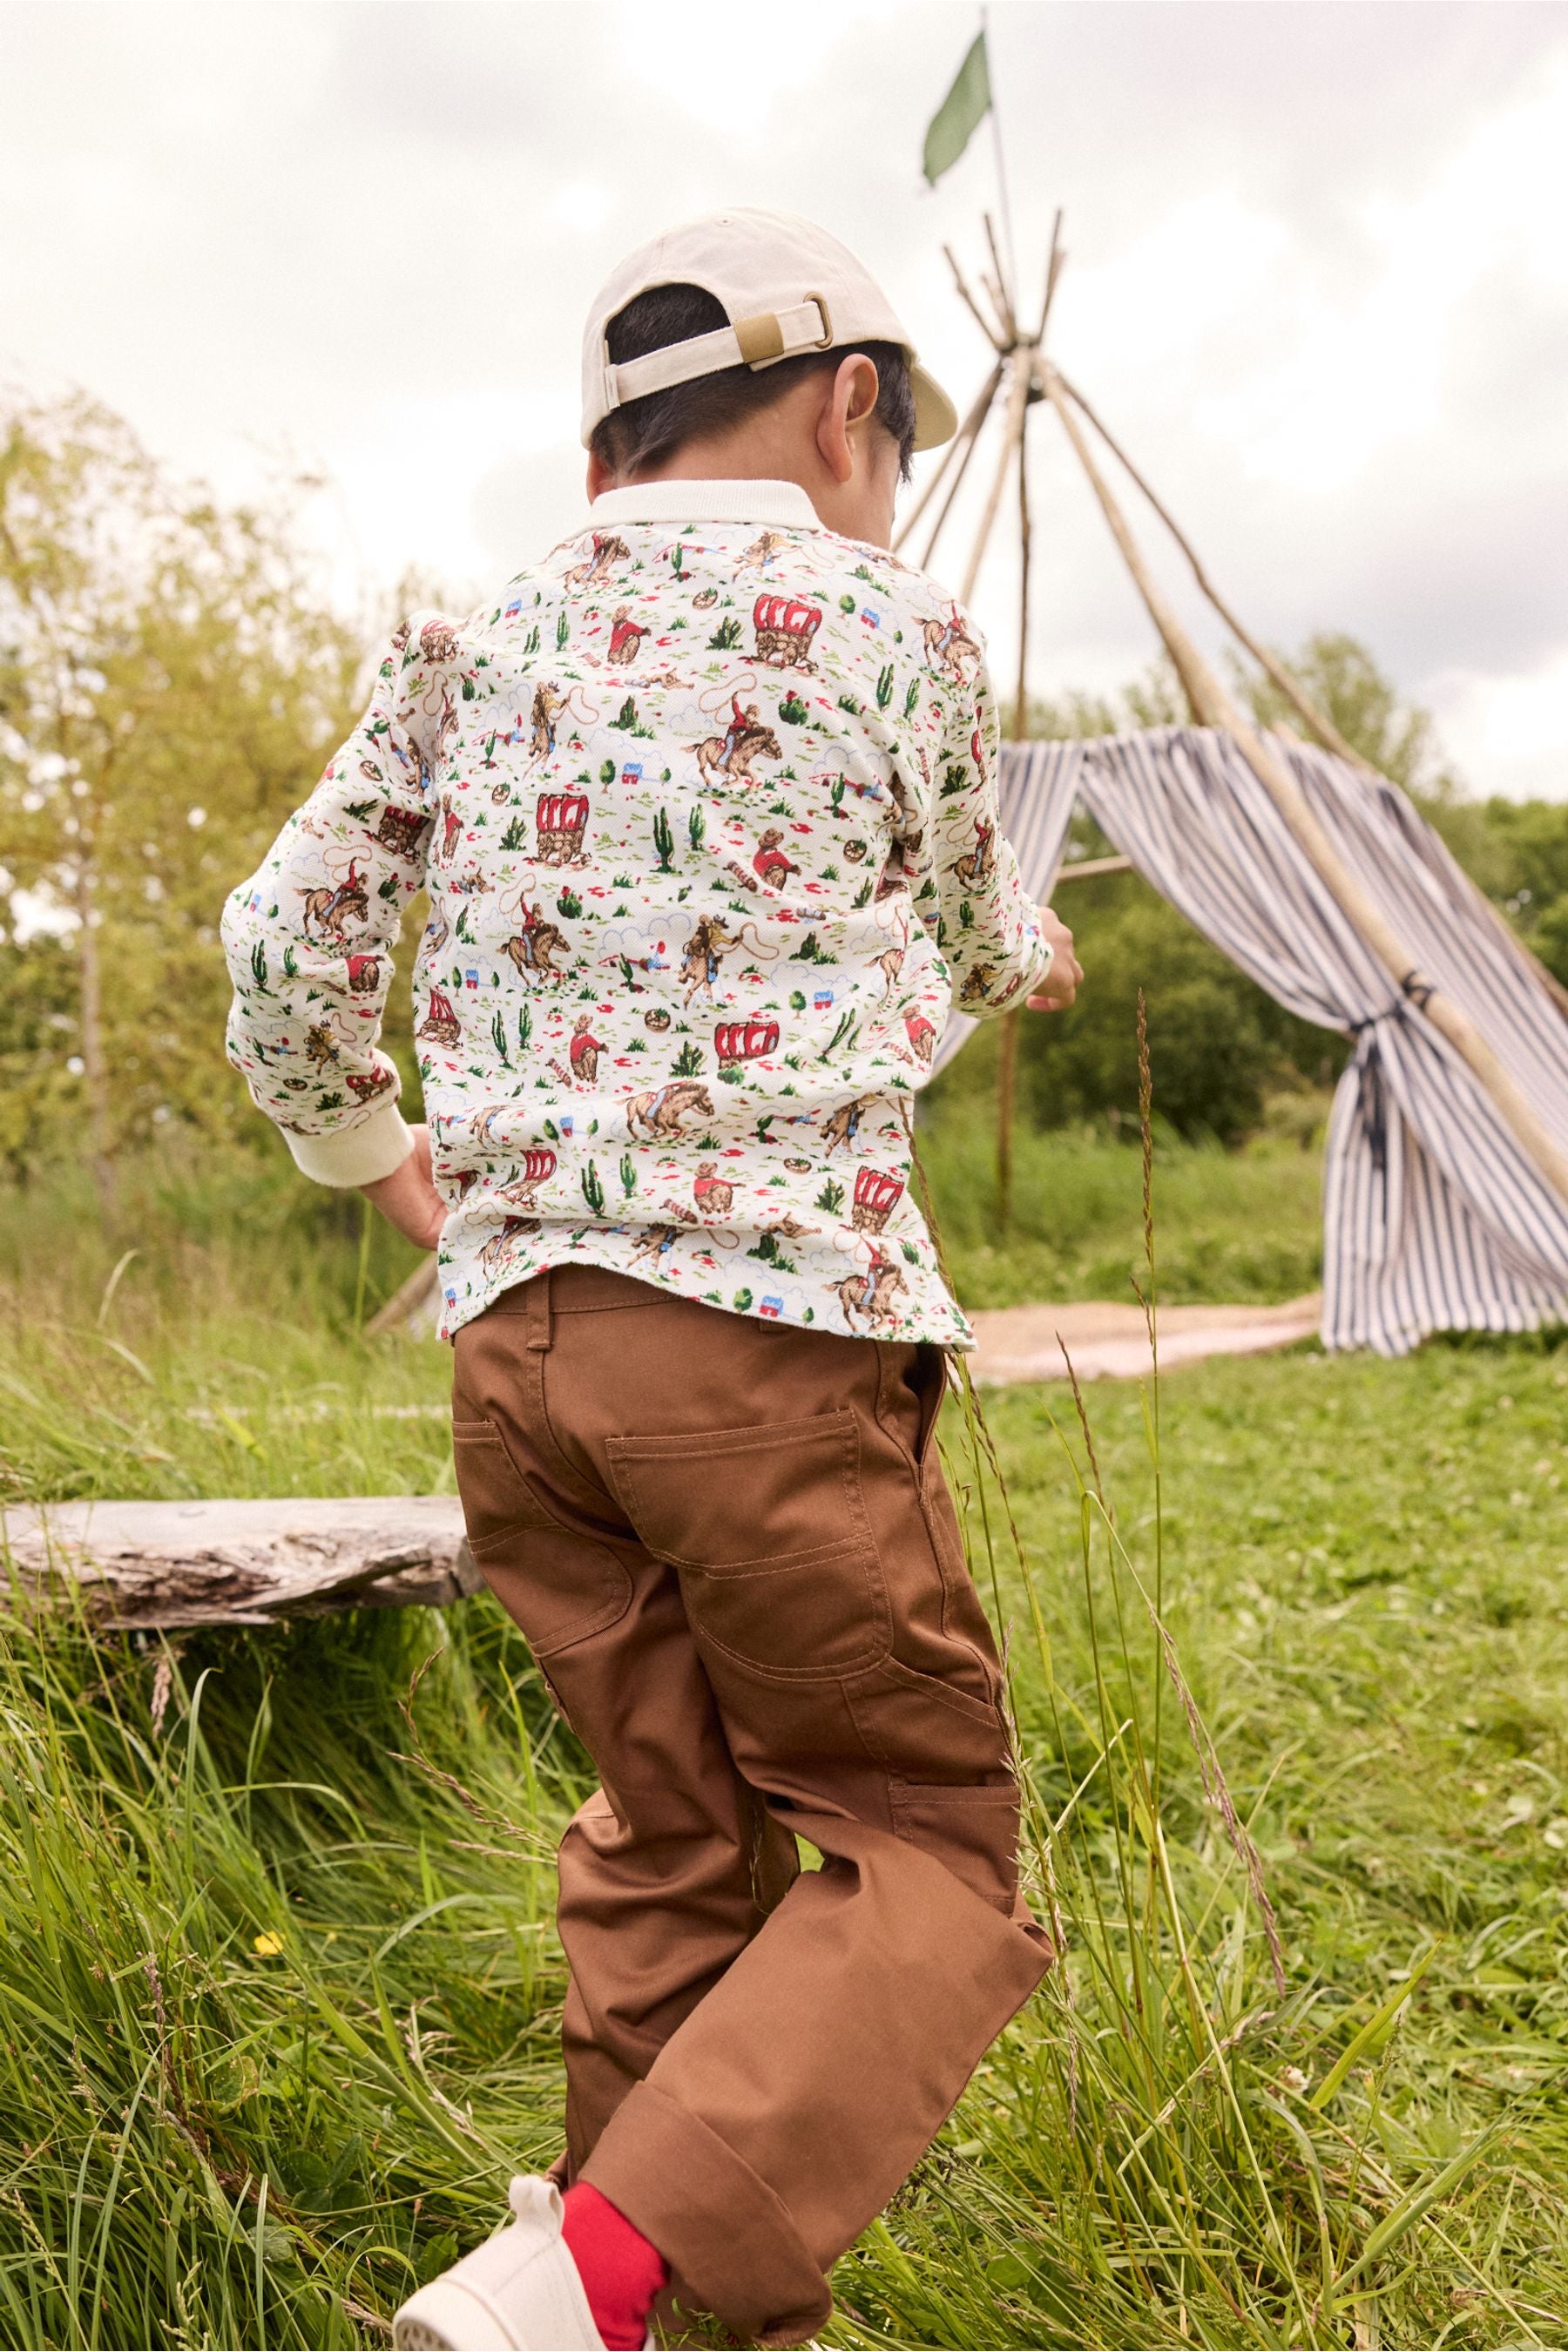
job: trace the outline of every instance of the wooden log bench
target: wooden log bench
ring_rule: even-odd
[[[466,1544],[460,1503],[454,1496],[364,1498],[210,1499],[167,1502],[101,1501],[0,1507],[0,1559],[14,1590],[45,1600],[67,1580],[79,1591],[91,1621],[108,1629],[149,1631],[251,1625],[359,1607],[444,1606],[479,1588],[482,1580]]]

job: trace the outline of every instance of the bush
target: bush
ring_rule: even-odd
[[[1078,1003],[1065,1013],[1025,1018],[1020,1034],[1017,1115],[1022,1125],[1056,1129],[1091,1118],[1137,1127],[1136,1003],[1140,987],[1145,992],[1160,1115],[1183,1137],[1237,1143],[1258,1128],[1267,1100],[1279,1090],[1331,1082],[1348,1056],[1345,1040],[1289,1016],[1135,876],[1075,885],[1059,895],[1058,910],[1071,925],[1087,979]],[[990,1098],[994,1087],[995,1045],[982,1033],[936,1083],[931,1108]]]
[[[1137,1118],[1136,1005],[1140,985],[1147,995],[1150,1041],[1163,1114],[1179,1131],[1237,1140],[1256,1125],[1282,1056],[1267,1015],[1269,1002],[1178,916],[1141,887],[1121,893],[1133,902],[1082,923],[1079,947],[1088,982],[1079,1003],[1063,1014],[1030,1025],[1022,1035],[1023,1102],[1037,1124],[1059,1125],[1104,1109]]]

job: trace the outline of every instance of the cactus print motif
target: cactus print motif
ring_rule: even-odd
[[[640,520],[636,491],[600,500],[595,521],[466,621],[421,612],[394,637],[363,720],[225,914],[224,938],[236,988],[228,1049],[260,1107],[286,1130],[316,1138],[351,1128],[396,1098],[397,1073],[376,1044],[400,919],[423,887],[430,915],[415,962],[416,1028],[437,1183],[449,1209],[439,1254],[446,1335],[542,1266],[578,1261],[616,1268],[730,1310],[881,1339],[972,1345],[911,1191],[910,1118],[952,1002],[983,1014],[1018,1002],[1048,961],[1038,921],[996,820],[994,702],[974,629],[936,584],[884,552],[800,522],[701,520],[703,485],[692,484],[682,520]],[[745,513],[742,485],[717,510]]]

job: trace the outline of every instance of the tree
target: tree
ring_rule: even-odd
[[[14,1181],[25,1180],[37,1159],[39,1136],[79,1125],[80,1079],[70,1068],[79,1026],[79,978],[77,959],[69,944],[51,932],[31,937],[24,949],[0,939],[0,1160]]]
[[[1559,980],[1568,982],[1568,806],[1561,802],[1469,798],[1457,775],[1441,761],[1433,723],[1426,710],[1404,701],[1365,646],[1348,635],[1322,635],[1311,638],[1290,665],[1352,746],[1410,794],[1479,887],[1503,909],[1527,943]],[[1275,689],[1266,683],[1247,688],[1247,698],[1258,719],[1270,726],[1287,713]]]
[[[1405,700],[1363,644],[1345,633],[1318,633],[1286,662],[1311,699],[1350,745],[1380,772],[1412,794],[1453,797],[1460,790],[1453,774],[1438,766],[1435,730],[1429,712]],[[1233,659],[1232,686],[1261,727],[1288,726],[1301,733],[1300,720],[1272,682]]]
[[[224,1073],[221,1041],[228,982],[215,943],[223,893],[253,867],[287,811],[304,797],[351,716],[360,649],[353,633],[308,594],[290,538],[290,509],[222,509],[205,494],[173,486],[120,419],[81,397],[51,406],[17,402],[0,413],[0,821],[13,927],[3,947],[7,980],[26,1003],[60,998],[63,955],[70,983],[45,1022],[5,1034],[10,1097],[2,1145],[15,1168],[62,1149],[84,1126],[100,1198],[112,1202],[114,1157],[127,1141],[173,1119],[219,1130],[242,1116],[244,1096]]]
[[[1456,855],[1509,916],[1532,950],[1561,982],[1568,985],[1568,803],[1542,801],[1511,802],[1494,797],[1483,803],[1449,802],[1426,810]]]
[[[1179,1132],[1236,1143],[1258,1125],[1269,1094],[1338,1071],[1346,1053],[1342,1040],[1290,1016],[1136,877],[1083,884],[1067,908],[1086,967],[1086,985],[1076,1004],[1066,1013],[1025,1022],[1021,1034],[1020,1101],[1036,1125],[1058,1125],[1109,1112],[1137,1131],[1136,1000],[1141,985],[1147,997],[1150,1038],[1160,1112]]]
[[[1071,688],[1058,698],[1032,698],[1028,703],[1026,735],[1036,740],[1074,740],[1136,729],[1185,724],[1190,716],[1173,663],[1163,654],[1139,677],[1110,696],[1100,696]]]

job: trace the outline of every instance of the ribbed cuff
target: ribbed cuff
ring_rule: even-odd
[[[329,1187],[349,1189],[378,1181],[398,1169],[414,1150],[414,1136],[395,1102],[374,1109],[367,1118],[351,1127],[316,1135],[285,1134],[285,1140],[299,1169],[310,1179]]]

